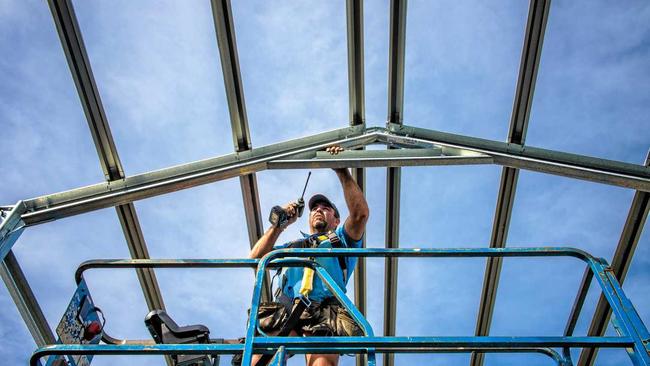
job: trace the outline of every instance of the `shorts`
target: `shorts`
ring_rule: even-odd
[[[350,315],[346,309],[334,298],[329,298],[320,303],[312,302],[312,305],[303,311],[294,329],[301,337],[307,333],[313,336],[362,336],[363,332],[359,326]],[[282,327],[289,316],[292,308],[278,302],[265,302],[260,304],[258,312],[258,317],[259,327],[263,332],[268,333],[278,332]],[[241,366],[242,354],[238,354],[232,357],[232,366]],[[245,338],[239,338],[240,343],[244,343]]]
[[[329,298],[319,303],[312,302],[312,305],[304,310],[293,330],[301,336],[306,334],[316,336],[363,336],[363,331],[354,320],[346,309],[334,298]],[[268,302],[260,304],[258,314],[259,328],[265,333],[272,333],[280,330],[291,312],[291,308],[283,304],[276,302]]]

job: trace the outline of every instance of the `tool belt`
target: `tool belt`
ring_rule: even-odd
[[[261,304],[258,313],[259,329],[273,334],[277,331],[276,336],[288,336],[292,331],[296,331],[299,335],[307,334],[315,336],[362,336],[363,332],[359,326],[345,308],[332,296],[320,302],[308,302],[301,298],[294,299],[290,309],[282,304],[275,302]],[[272,359],[273,355],[263,355],[255,366],[265,366]]]

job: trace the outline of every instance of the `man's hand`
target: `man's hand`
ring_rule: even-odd
[[[291,202],[282,207],[286,213],[288,218],[288,221],[287,226],[288,226],[296,222],[298,218],[298,204],[295,202]]]
[[[273,246],[284,229],[289,225],[295,223],[298,217],[297,214],[297,206],[298,206],[296,202],[291,202],[282,207],[286,214],[288,219],[287,224],[283,227],[279,227],[273,226],[269,227],[252,248],[248,258],[261,258],[272,250]]]
[[[330,153],[332,155],[336,155],[340,152],[344,151],[345,149],[342,147],[338,145],[334,145],[327,148],[326,147],[326,152]]]
[[[337,155],[341,152],[345,150],[344,148],[339,145],[332,145],[334,146],[327,147],[325,151],[332,155]],[[341,174],[349,173],[348,169],[346,168],[333,168],[333,169],[336,173]]]

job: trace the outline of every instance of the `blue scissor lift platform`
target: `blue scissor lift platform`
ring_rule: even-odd
[[[84,262],[76,272],[77,289],[57,331],[63,343],[42,347],[35,351],[30,362],[35,366],[45,359],[47,365],[64,365],[64,356],[70,366],[89,365],[94,355],[167,355],[175,357],[171,362],[177,365],[216,365],[221,354],[243,354],[242,365],[251,365],[253,354],[273,354],[272,365],[284,365],[288,355],[314,353],[366,354],[368,365],[375,366],[377,353],[491,353],[498,352],[539,353],[550,357],[555,364],[562,366],[573,365],[570,350],[574,348],[625,348],[633,365],[650,365],[650,334],[616,279],[606,261],[592,256],[581,250],[570,248],[539,247],[535,248],[435,249],[424,248],[416,249],[286,249],[273,251],[260,260],[254,259],[96,260]],[[585,274],[563,334],[556,336],[521,337],[485,336],[455,337],[435,336],[376,336],[367,320],[325,270],[311,258],[337,256],[372,257],[464,258],[515,257],[573,257],[586,263]],[[226,342],[222,339],[213,339],[206,343],[138,343],[134,341],[116,339],[101,331],[91,337],[84,337],[83,326],[99,320],[102,314],[93,303],[83,276],[85,271],[94,268],[243,268],[257,269],[249,321],[243,343]],[[266,269],[292,266],[311,267],[360,326],[365,335],[353,337],[291,337],[261,336],[257,331],[257,310],[261,301]],[[573,332],[588,290],[594,277],[614,314],[613,323],[619,337],[574,336]]]

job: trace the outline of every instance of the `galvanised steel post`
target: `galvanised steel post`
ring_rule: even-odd
[[[25,225],[24,221],[22,220],[22,216],[26,211],[26,207],[23,201],[18,201],[9,212],[5,218],[0,217],[0,260],[3,260],[22,233],[24,229]]]

